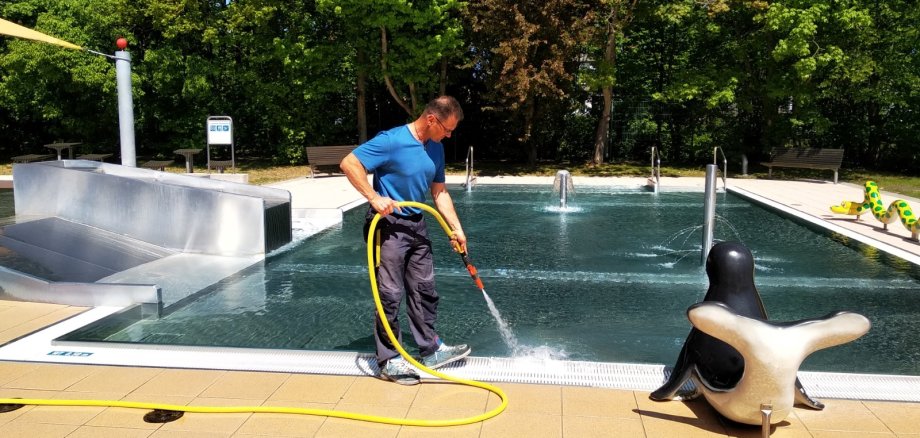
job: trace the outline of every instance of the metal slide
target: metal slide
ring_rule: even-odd
[[[162,309],[263,259],[266,253],[291,241],[291,197],[288,191],[84,160],[65,160],[14,165],[13,173],[15,217],[0,220],[0,298],[85,306],[124,306],[138,303],[152,306],[159,313]]]

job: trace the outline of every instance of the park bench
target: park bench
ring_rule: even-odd
[[[145,162],[140,166],[143,168],[151,169],[155,170],[164,171],[166,167],[172,165],[174,162],[174,160],[150,160]]]
[[[772,167],[802,168],[831,170],[834,172],[834,183],[837,184],[838,180],[838,171],[841,165],[843,157],[844,149],[816,148],[773,148],[770,153],[771,162],[760,163],[768,168],[768,176],[772,177]]]
[[[49,154],[26,154],[28,155],[15,156],[11,158],[14,163],[26,163],[36,161],[44,161],[55,157],[55,155]]]
[[[338,146],[310,146],[306,147],[307,160],[311,171],[311,178],[314,177],[318,166],[330,166],[335,165],[337,170],[341,161],[358,146],[356,145],[340,145]]]
[[[112,156],[112,153],[106,153],[104,154],[86,154],[80,155],[76,158],[78,159],[96,161],[104,162],[104,160]]]
[[[217,169],[218,173],[224,173],[224,170],[228,168],[232,168],[234,164],[234,160],[211,160],[208,164],[209,169],[212,168]]]

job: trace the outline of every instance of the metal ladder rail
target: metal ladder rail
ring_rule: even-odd
[[[658,193],[660,185],[660,167],[661,159],[656,147],[652,145],[651,152],[651,175],[649,179],[650,181],[654,180],[654,192]]]

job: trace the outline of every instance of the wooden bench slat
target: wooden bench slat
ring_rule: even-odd
[[[335,146],[310,146],[306,147],[307,160],[311,171],[311,177],[315,176],[317,166],[338,166],[343,159],[357,147],[357,145],[339,145]]]
[[[760,163],[768,168],[768,176],[772,177],[772,167],[808,168],[834,171],[834,183],[836,184],[838,180],[838,171],[842,162],[844,149],[817,148],[773,148],[770,153],[771,162]]]

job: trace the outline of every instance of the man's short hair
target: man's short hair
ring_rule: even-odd
[[[444,95],[431,100],[425,107],[425,112],[432,114],[442,120],[446,119],[452,115],[455,116],[457,121],[462,121],[464,116],[463,111],[455,97]]]

